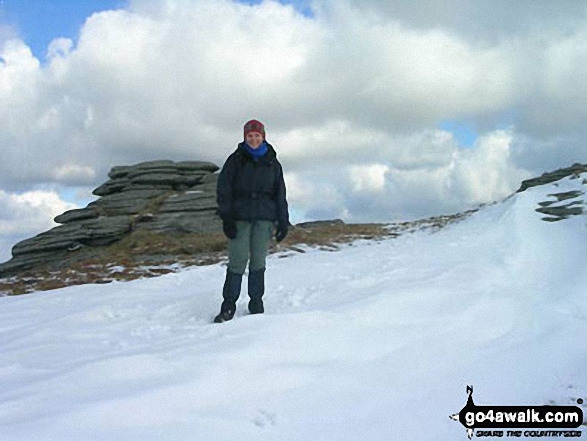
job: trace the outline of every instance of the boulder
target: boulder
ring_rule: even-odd
[[[117,216],[109,217],[103,216],[96,219],[73,222],[53,228],[30,239],[27,239],[16,244],[12,249],[13,256],[20,256],[18,255],[58,250],[67,250],[73,245],[77,243],[90,246],[99,246],[106,245],[120,239],[126,233],[130,232],[131,221],[129,217],[125,216]]]
[[[61,224],[84,220],[98,218],[99,214],[97,210],[91,207],[87,207],[82,209],[76,209],[70,210],[54,218],[54,222]]]
[[[81,249],[95,249],[94,255],[98,255],[101,248],[112,244],[136,231],[143,230],[159,234],[181,234],[222,232],[222,223],[217,213],[216,194],[217,172],[220,168],[213,163],[202,161],[188,161],[176,162],[165,160],[144,162],[130,166],[114,166],[108,174],[109,180],[92,192],[100,198],[81,209],[70,210],[56,217],[55,222],[62,224],[36,236],[18,243],[12,249],[13,259],[0,265],[0,278],[39,265],[63,267]]]
[[[116,166],[112,168],[108,174],[108,177],[112,179],[122,178],[122,177],[126,176],[132,167],[133,166]]]
[[[119,192],[123,190],[130,185],[130,180],[125,177],[118,177],[108,181],[99,187],[95,189],[92,193],[97,196],[104,196],[112,194]]]
[[[340,219],[334,219],[332,220],[323,220],[304,222],[296,224],[296,227],[305,228],[319,227],[330,226],[342,226],[346,224]]]
[[[141,212],[147,210],[154,199],[164,197],[171,189],[150,188],[146,186],[144,189],[130,189],[105,196],[100,199],[89,204],[89,206],[94,208],[108,216],[133,215]]]
[[[582,173],[587,172],[587,164],[576,163],[571,166],[566,168],[562,168],[551,172],[547,172],[538,177],[522,181],[521,185],[517,192],[521,192],[526,190],[528,188],[535,186],[547,184],[564,178],[570,176],[578,176]]]
[[[132,184],[159,186],[161,185],[173,188],[178,185],[190,187],[199,183],[204,175],[200,173],[197,173],[188,175],[176,173],[164,172],[159,171],[157,172],[150,172],[137,174],[129,177]]]
[[[222,232],[222,220],[213,212],[204,212],[188,213],[183,212],[171,213],[160,213],[150,216],[144,217],[135,225],[135,229],[139,230],[143,229],[159,233],[199,233]]]
[[[165,213],[194,212],[217,209],[216,196],[207,192],[200,190],[192,190],[182,194],[175,194],[170,196],[163,201],[158,212]]]

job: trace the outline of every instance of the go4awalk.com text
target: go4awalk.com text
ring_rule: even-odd
[[[582,437],[582,431],[578,430],[506,430],[508,431],[500,430],[487,431],[485,430],[477,430],[475,433],[475,437],[524,437],[528,438],[556,437]]]
[[[473,386],[467,386],[468,399],[466,405],[457,413],[450,416],[453,420],[460,422],[465,428],[470,439],[474,436],[479,437],[523,437],[527,438],[560,437],[582,437],[582,430],[577,430],[583,423],[583,410],[578,406],[551,405],[537,406],[524,406],[476,405],[473,401]],[[577,404],[583,404],[583,399],[577,399]]]

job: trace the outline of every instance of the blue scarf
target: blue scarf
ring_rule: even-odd
[[[250,153],[254,160],[257,161],[263,156],[267,153],[268,147],[266,141],[263,141],[259,147],[255,149],[251,147],[245,142],[244,146],[247,152]]]

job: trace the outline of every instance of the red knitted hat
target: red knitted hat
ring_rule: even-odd
[[[260,132],[263,137],[264,140],[265,138],[265,129],[263,124],[257,120],[249,120],[244,126],[244,137],[246,138],[247,133],[252,132]]]

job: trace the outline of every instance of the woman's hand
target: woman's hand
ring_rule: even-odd
[[[237,235],[236,221],[229,217],[227,218],[223,218],[223,231],[226,237],[230,239],[235,239]]]
[[[276,235],[275,237],[277,242],[280,242],[287,236],[288,232],[288,224],[286,223],[282,222],[278,223]]]

